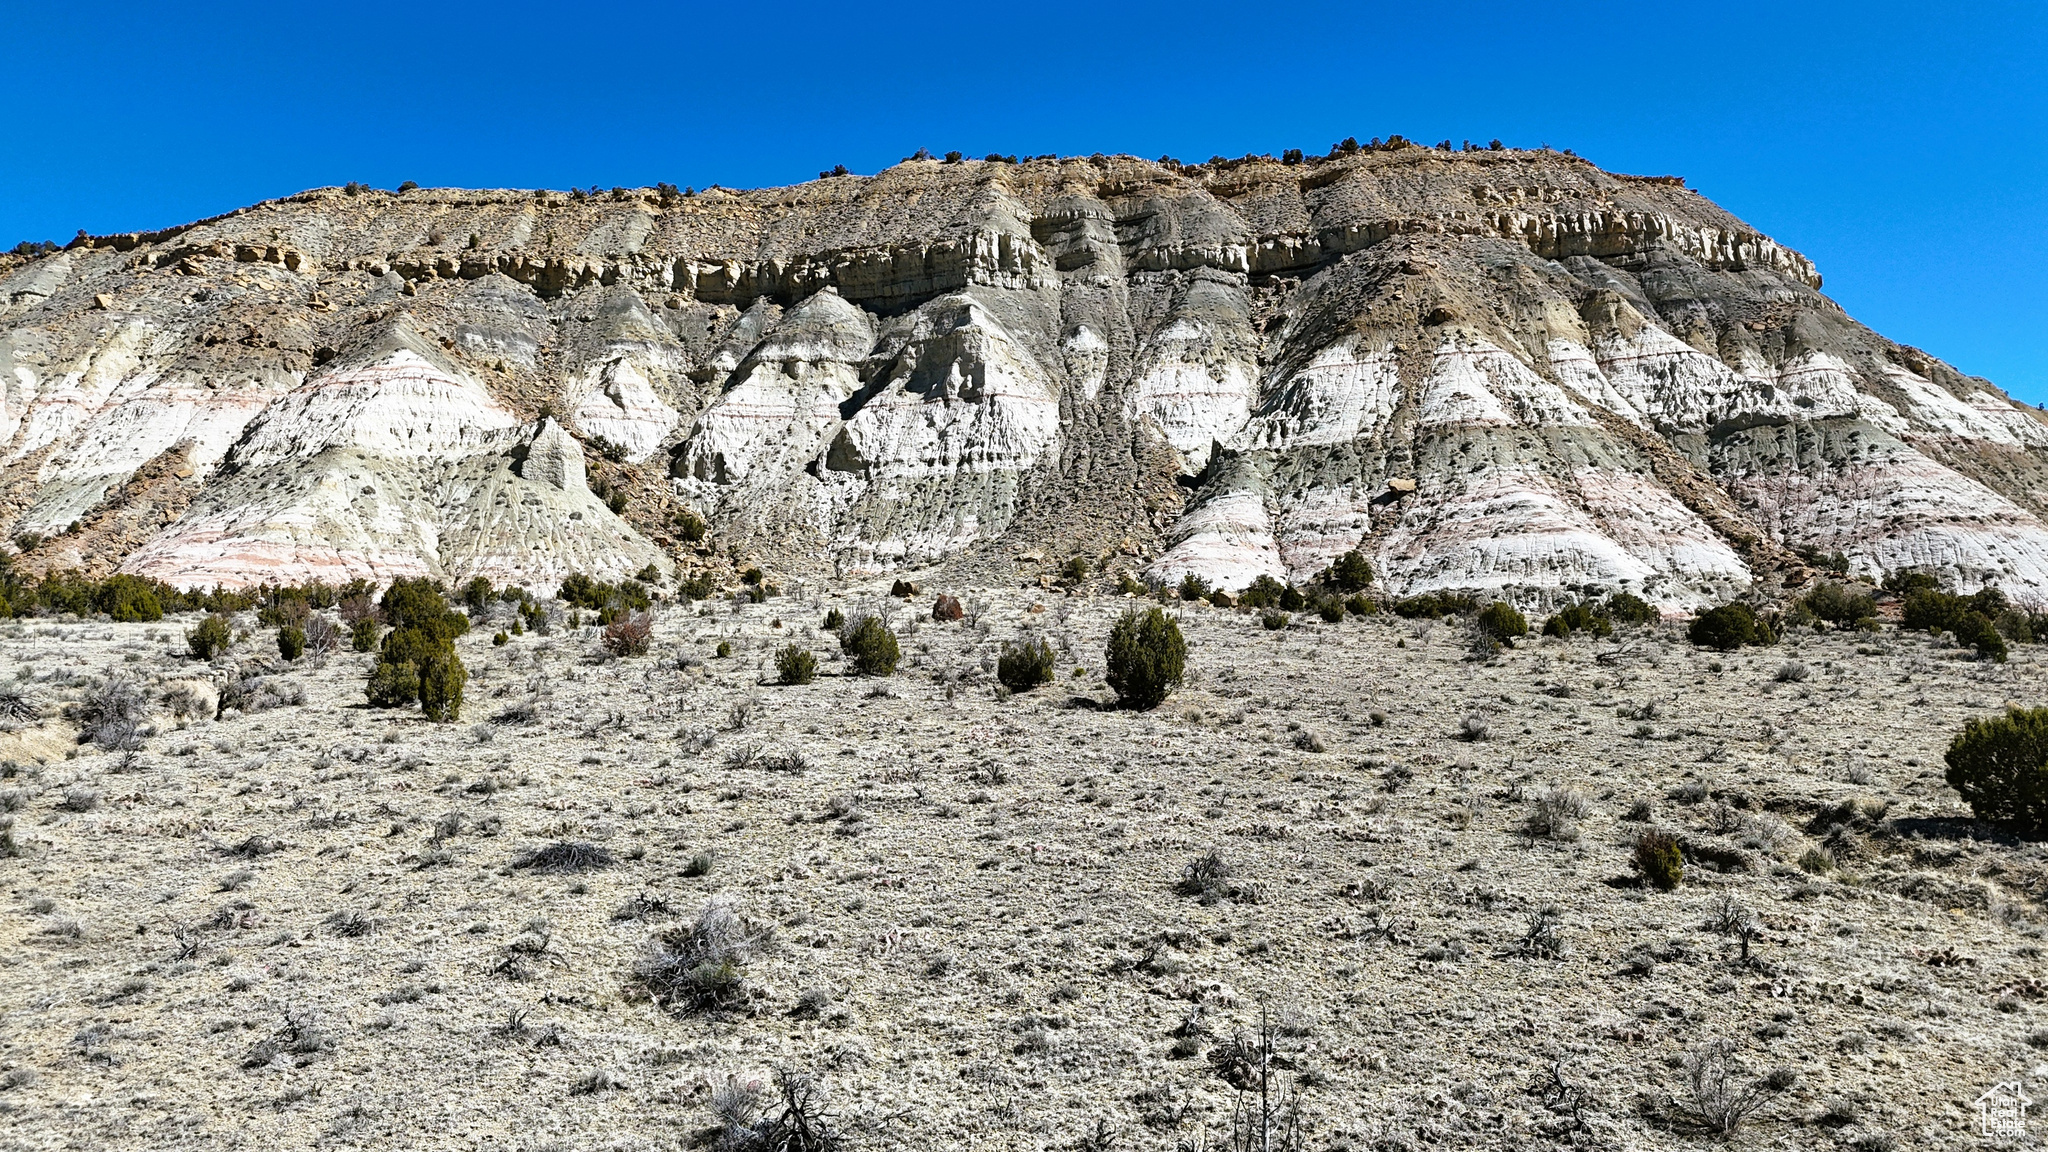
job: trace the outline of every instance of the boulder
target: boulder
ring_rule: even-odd
[[[940,594],[935,601],[932,611],[932,618],[939,622],[948,622],[960,620],[964,615],[964,610],[958,598],[945,594]]]
[[[587,487],[586,465],[581,445],[553,418],[544,418],[516,471],[522,478],[566,491],[575,491]]]

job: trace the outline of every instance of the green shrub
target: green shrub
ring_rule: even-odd
[[[450,640],[467,632],[470,624],[464,614],[452,611],[438,582],[423,577],[396,579],[381,597],[380,606],[384,619],[397,631],[421,631],[442,639]]]
[[[482,576],[475,576],[463,586],[461,599],[472,615],[481,615],[487,611],[491,602],[494,598],[494,589],[489,579]]]
[[[1887,574],[1880,587],[1889,594],[1903,598],[1916,592],[1940,590],[1940,583],[1932,574],[1900,570]]]
[[[2004,595],[1995,588],[1984,589],[1967,598],[1933,589],[1919,588],[1904,596],[1903,625],[1906,629],[1953,633],[1959,642],[1972,645],[1980,657],[2002,662],[2008,657],[2007,649],[1992,620],[2008,610]]]
[[[1184,678],[1187,645],[1174,621],[1157,607],[1141,611],[1134,609],[1125,612],[1111,629],[1106,649],[1106,679],[1123,707],[1140,710],[1156,707]]]
[[[839,608],[835,607],[829,610],[823,619],[822,626],[825,631],[838,632],[845,625],[845,616]]]
[[[1370,564],[1359,550],[1352,549],[1337,557],[1332,563],[1328,572],[1328,583],[1339,591],[1350,593],[1360,591],[1371,585],[1374,574]]]
[[[2010,709],[2002,716],[1969,720],[1946,752],[1946,780],[1971,807],[1977,818],[2031,833],[2048,829],[2048,708]]]
[[[1993,620],[1994,627],[2003,638],[2016,643],[2033,643],[2048,636],[2040,626],[2048,622],[2048,618],[2038,617],[2017,609],[2008,608]]]
[[[1206,598],[1211,593],[1211,585],[1204,579],[1191,571],[1183,575],[1178,587],[1178,595],[1181,600],[1190,602]]]
[[[435,653],[418,664],[418,692],[423,712],[428,719],[439,721],[459,721],[467,677],[466,669],[450,645],[444,650]]]
[[[856,671],[866,676],[887,676],[892,674],[901,654],[896,636],[877,615],[862,615],[842,632],[841,649],[851,657]]]
[[[382,625],[373,617],[364,617],[356,621],[350,627],[351,645],[354,651],[367,653],[375,649],[382,631]]]
[[[1855,627],[1874,618],[1876,610],[1875,599],[1868,594],[1844,585],[1831,583],[1819,585],[1807,593],[1800,602],[1812,615],[1839,627]]]
[[[1270,575],[1261,575],[1243,590],[1238,597],[1238,603],[1243,607],[1256,609],[1277,607],[1286,588],[1280,582]]]
[[[368,701],[372,707],[385,708],[402,707],[417,701],[419,694],[419,679],[416,667],[410,663],[398,664],[379,662],[371,672],[366,688]]]
[[[1378,604],[1372,599],[1361,594],[1356,594],[1345,600],[1345,607],[1350,614],[1360,616],[1369,616],[1377,614],[1379,610]]]
[[[2007,646],[1990,619],[1981,613],[1970,612],[1963,615],[1952,629],[1958,642],[1972,646],[1980,658],[2003,663],[2009,658]]]
[[[500,630],[493,635],[492,642],[494,647],[502,647],[508,645],[510,637],[506,631]],[[514,628],[518,626],[515,621]]]
[[[1392,607],[1395,613],[1406,618],[1428,618],[1432,619],[1476,611],[1479,606],[1477,600],[1469,594],[1436,592],[1423,594],[1398,600]]]
[[[132,575],[116,574],[108,578],[100,584],[94,595],[94,607],[118,622],[153,622],[163,619],[164,609],[153,582]]]
[[[1606,600],[1597,610],[1612,623],[1619,625],[1645,625],[1657,623],[1662,617],[1656,608],[1640,597],[1626,591],[1617,591],[1609,595]]]
[[[628,579],[615,584],[596,581],[584,574],[574,573],[564,578],[558,589],[557,598],[571,607],[601,612],[608,608],[616,610],[645,611],[651,606],[651,597],[645,585],[636,580]],[[705,593],[691,598],[702,599],[709,594],[708,588]]]
[[[1291,616],[1287,613],[1275,609],[1264,612],[1261,616],[1261,623],[1265,629],[1275,631],[1284,629],[1291,623]]]
[[[1633,862],[1638,872],[1647,883],[1659,890],[1668,892],[1674,890],[1682,880],[1684,864],[1679,844],[1673,836],[1659,832],[1647,832],[1638,838],[1634,847]]]
[[[1479,612],[1475,622],[1481,634],[1497,641],[1505,641],[1527,635],[1529,629],[1525,616],[1511,605],[1500,601],[1495,601]]]
[[[1277,606],[1284,611],[1291,612],[1301,611],[1309,605],[1304,594],[1289,583],[1282,588],[1277,601]]]
[[[306,634],[302,628],[292,625],[287,625],[279,629],[277,636],[277,643],[280,654],[286,661],[295,661],[303,655],[306,647]]]
[[[1588,602],[1579,602],[1565,607],[1554,613],[1546,620],[1542,630],[1542,635],[1567,639],[1576,632],[1589,632],[1596,637],[1605,638],[1613,633],[1613,625],[1608,615]]]
[[[1014,692],[1022,692],[1055,681],[1055,655],[1049,643],[1042,639],[1028,639],[1017,645],[1005,644],[998,658],[997,673],[999,682]]]
[[[186,633],[189,652],[196,658],[209,661],[227,651],[232,642],[232,629],[229,619],[225,615],[213,614],[205,618],[194,628]]]
[[[776,665],[780,683],[787,685],[801,685],[811,683],[816,675],[817,661],[815,655],[800,645],[791,643],[779,650],[776,656]]]
[[[715,649],[715,656],[718,658],[726,658],[731,656],[733,649],[729,641],[720,640]]]
[[[1747,604],[1735,602],[1704,611],[1694,620],[1688,630],[1688,639],[1697,646],[1713,648],[1722,651],[1732,651],[1743,646],[1769,646],[1778,641],[1767,622],[1761,620]]]
[[[1061,568],[1061,577],[1066,582],[1076,584],[1086,580],[1090,571],[1090,564],[1086,557],[1076,556],[1069,559]]]
[[[435,720],[458,720],[467,673],[454,649],[454,639],[469,630],[468,617],[450,607],[438,583],[424,578],[396,580],[386,591],[379,607],[393,626],[380,645],[377,666],[372,670],[365,690],[373,707],[400,707],[418,700],[426,716]]]
[[[1336,623],[1342,620],[1346,613],[1344,601],[1336,596],[1320,597],[1317,603],[1316,610],[1320,618],[1327,623]]]

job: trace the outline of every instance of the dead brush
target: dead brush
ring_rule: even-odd
[[[1517,947],[1519,954],[1536,958],[1555,960],[1564,958],[1567,950],[1561,931],[1561,912],[1553,906],[1546,907],[1530,915],[1524,935]]]
[[[581,872],[607,868],[616,863],[616,857],[609,849],[585,842],[564,840],[527,852],[513,862],[513,867],[554,874]]]
[[[1294,1059],[1275,1050],[1279,1029],[1262,1007],[1258,1030],[1254,1037],[1235,1036],[1212,1049],[1208,1059],[1216,1075],[1237,1090],[1229,1133],[1222,1147],[1230,1152],[1302,1152],[1306,1147],[1306,1127],[1299,1092],[1287,1090],[1278,1073],[1298,1067]]]
[[[1257,903],[1260,896],[1256,887],[1235,877],[1231,865],[1219,848],[1213,848],[1185,864],[1175,890],[1183,895],[1197,897],[1203,904],[1214,904],[1226,899],[1242,903]]]
[[[1523,821],[1523,831],[1533,840],[1571,841],[1578,838],[1578,822],[1590,815],[1590,803],[1583,794],[1569,787],[1551,786],[1538,793],[1532,800]]]
[[[93,688],[67,710],[70,717],[86,740],[107,751],[140,748],[147,709],[145,695],[122,675],[110,669],[104,681]]]
[[[614,658],[623,658],[645,655],[649,648],[654,620],[649,612],[635,612],[618,618],[604,628],[601,639],[604,650]]]
[[[20,690],[13,688],[0,688],[0,721],[13,722],[28,722],[38,719],[42,710]]]
[[[1744,1078],[1736,1065],[1732,1046],[1725,1040],[1717,1039],[1686,1054],[1684,1059],[1685,1083],[1690,1098],[1684,1110],[1711,1132],[1723,1135],[1731,1134],[1768,1102],[1769,1088],[1765,1080]]]
[[[647,942],[635,967],[635,976],[657,1003],[673,1011],[700,1011],[727,1008],[740,1002],[747,994],[745,967],[758,953],[772,946],[772,928],[749,921],[728,901],[720,899],[709,902],[691,924],[668,930]]]
[[[780,1067],[774,1072],[773,1103],[764,1100],[768,1094],[759,1082],[730,1079],[710,1091],[710,1103],[718,1124],[707,1140],[714,1152],[839,1152],[851,1146],[827,1108],[824,1094],[815,1077]]]
[[[306,699],[305,687],[276,677],[262,676],[243,677],[230,685],[221,693],[220,707],[223,714],[231,709],[250,715],[281,707],[303,705]]]

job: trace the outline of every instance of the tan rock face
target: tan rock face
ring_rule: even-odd
[[[621,575],[659,559],[666,526],[685,507],[710,521],[713,541],[791,569],[853,573],[940,561],[1013,579],[1018,556],[1128,555],[1169,581],[1188,571],[1230,588],[1267,574],[1300,580],[1354,546],[1371,554],[1391,593],[1467,587],[1538,605],[1594,588],[1628,588],[1676,610],[1743,593],[1800,546],[1844,552],[1862,575],[1915,566],[2048,605],[2048,527],[2042,523],[2048,422],[1990,386],[1857,326],[1822,295],[1814,266],[1673,181],[1612,175],[1555,152],[1447,153],[1406,146],[1338,158],[1183,167],[1121,157],[1008,163],[910,161],[872,177],[703,195],[318,190],[167,232],[93,238],[40,259],[0,261],[0,521],[13,534],[104,524],[76,554],[182,583],[416,573],[540,582],[571,570]],[[134,477],[175,448],[185,489]]]

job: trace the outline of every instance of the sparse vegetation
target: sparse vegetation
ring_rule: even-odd
[[[1762,1109],[1769,1099],[1769,1087],[1761,1081],[1745,1077],[1736,1065],[1732,1047],[1726,1041],[1717,1040],[1685,1054],[1683,1064],[1691,1111],[1696,1119],[1711,1132],[1723,1135],[1732,1134],[1750,1117]]]
[[[141,691],[127,678],[110,669],[105,679],[90,690],[68,710],[83,739],[103,749],[126,750],[140,747],[147,710],[147,703]]]
[[[1524,832],[1532,839],[1566,841],[1578,839],[1578,822],[1588,816],[1592,808],[1586,797],[1575,789],[1563,786],[1551,786],[1538,793],[1532,800],[1524,820]]]
[[[1184,868],[1175,889],[1182,895],[1195,897],[1205,904],[1212,904],[1225,900],[1256,904],[1259,895],[1257,889],[1236,877],[1232,866],[1220,849],[1212,848],[1190,861]]]
[[[514,861],[515,867],[546,873],[572,873],[608,868],[616,863],[616,858],[611,851],[601,846],[582,841],[557,841],[524,854]]]

